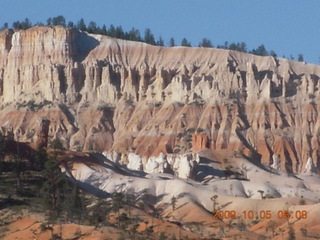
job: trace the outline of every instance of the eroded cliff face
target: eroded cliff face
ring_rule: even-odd
[[[302,172],[310,156],[318,170],[320,165],[320,121],[318,117],[319,108],[320,66],[270,57],[261,57],[237,52],[218,49],[174,47],[170,48],[153,46],[142,43],[120,40],[98,35],[91,35],[86,33],[60,27],[35,27],[28,30],[15,32],[8,30],[0,32],[0,99],[2,107],[0,113],[0,124],[3,129],[12,129],[20,141],[36,141],[37,119],[49,119],[49,142],[58,136],[70,150],[84,150],[131,152],[148,156],[178,152],[198,151],[205,148],[237,150],[266,164],[272,164],[274,154],[279,155],[280,168],[295,172]]]

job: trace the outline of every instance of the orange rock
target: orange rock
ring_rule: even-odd
[[[192,151],[195,152],[209,148],[208,147],[208,137],[206,133],[197,133],[192,135]]]
[[[0,114],[0,125],[4,130],[13,129],[15,139],[24,142],[33,142],[33,145],[46,145],[45,136],[40,134],[42,126],[37,126],[37,119],[42,117],[49,119],[48,142],[58,137],[68,149],[76,151],[86,150],[127,152],[132,151],[145,156],[157,155],[161,152],[168,153],[178,149],[185,152],[209,148],[256,152],[262,163],[270,164],[272,154],[280,154],[281,167],[299,173],[306,163],[308,156],[312,156],[318,169],[320,165],[320,146],[319,141],[320,123],[319,112],[320,66],[290,61],[286,59],[256,56],[249,54],[220,49],[188,48],[181,47],[165,48],[138,42],[132,42],[55,26],[56,27],[34,27],[27,30],[15,31],[1,31],[0,36],[0,103],[2,107]],[[197,128],[204,128],[206,135],[192,135]]]

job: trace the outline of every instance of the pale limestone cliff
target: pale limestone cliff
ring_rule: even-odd
[[[280,160],[277,154],[273,154],[272,159],[273,159],[273,163],[272,163],[271,167],[276,170],[280,170]]]
[[[305,166],[305,173],[310,174],[314,173],[315,171],[314,167],[315,169],[315,167],[313,163],[313,161],[311,157],[309,157]]]
[[[271,57],[262,57],[237,52],[217,49],[176,47],[170,48],[153,46],[143,43],[120,40],[59,27],[35,27],[24,31],[5,30],[0,33],[0,100],[1,104],[0,121],[1,128],[12,129],[22,141],[36,141],[37,124],[35,120],[41,117],[49,120],[49,142],[58,136],[67,148],[74,150],[85,150],[129,152],[133,151],[140,155],[156,156],[161,153],[186,152],[192,149],[196,151],[204,148],[237,150],[266,164],[271,164],[273,154],[279,155],[280,168],[295,172],[304,171],[307,157],[311,156],[318,171],[320,164],[320,148],[319,141],[320,121],[318,117],[319,109],[320,66]],[[196,145],[192,146],[192,134],[201,128],[206,135],[193,141]]]

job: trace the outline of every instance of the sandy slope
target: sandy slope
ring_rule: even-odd
[[[234,169],[246,169],[247,180],[231,179],[224,177],[216,177],[202,183],[198,181],[178,179],[169,174],[145,174],[141,172],[133,172],[130,176],[125,174],[119,174],[119,170],[111,167],[93,167],[83,162],[74,163],[70,169],[73,177],[78,180],[81,184],[85,183],[104,192],[111,193],[119,191],[137,193],[137,197],[145,191],[158,197],[157,208],[162,209],[161,218],[182,223],[185,229],[201,232],[206,235],[215,234],[223,236],[231,236],[239,234],[236,226],[240,222],[244,222],[249,231],[242,232],[253,239],[259,234],[263,234],[271,220],[276,221],[276,232],[280,234],[283,228],[283,234],[287,234],[289,223],[293,223],[294,228],[299,229],[306,226],[314,231],[314,235],[320,232],[316,230],[319,224],[318,217],[320,210],[318,202],[320,198],[320,193],[318,186],[320,179],[318,175],[301,175],[291,176],[280,171],[271,170],[262,164],[258,166],[240,157],[229,158],[228,164],[232,165]],[[226,212],[235,211],[238,219],[212,219],[213,203],[211,197],[217,195],[216,209]],[[201,158],[200,164],[210,166],[213,173],[222,168],[224,163],[215,158],[208,162],[208,158]],[[296,211],[307,211],[307,219],[296,219]],[[283,218],[282,211],[292,211],[292,218],[288,220]],[[172,209],[171,200],[173,196],[177,199],[176,210]],[[254,217],[249,218],[246,214],[253,210]],[[267,199],[262,199],[259,190],[263,190],[263,195]],[[270,219],[265,218],[266,211],[271,215]],[[301,205],[302,196],[307,205]],[[227,234],[220,229],[229,229]],[[196,223],[201,224],[197,231]],[[211,172],[206,172],[208,177]]]

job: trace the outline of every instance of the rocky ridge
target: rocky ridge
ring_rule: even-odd
[[[67,148],[73,150],[93,150],[112,154],[133,152],[142,156],[157,156],[161,154],[182,153],[204,149],[227,149],[239,151],[243,154],[265,164],[273,164],[273,156],[278,155],[280,168],[288,171],[302,172],[312,159],[314,167],[319,170],[320,163],[319,140],[320,122],[318,118],[319,106],[320,66],[271,57],[261,57],[228,50],[178,47],[169,48],[148,45],[144,43],[125,41],[104,36],[91,34],[61,27],[34,27],[25,31],[5,30],[0,33],[0,126],[6,130],[11,129],[20,141],[37,142],[39,119],[49,119],[49,141],[59,137]]]

